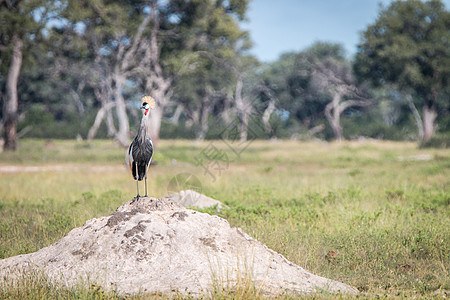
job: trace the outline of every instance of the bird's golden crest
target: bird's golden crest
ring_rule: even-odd
[[[141,100],[143,103],[146,102],[147,102],[150,108],[150,109],[154,109],[154,108],[156,105],[156,101],[150,96],[143,96]]]

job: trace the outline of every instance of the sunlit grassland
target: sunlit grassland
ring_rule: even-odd
[[[162,141],[156,147],[154,158],[155,164],[150,167],[149,194],[160,198],[174,188],[168,184],[177,174],[192,174],[199,179],[201,192],[225,203],[229,207],[220,213],[211,208],[204,211],[218,214],[297,264],[314,273],[353,285],[369,297],[379,295],[432,297],[437,290],[450,290],[450,151],[446,149],[419,149],[416,144],[373,141],[333,143],[284,141],[254,141],[244,145],[219,141],[202,142],[184,141]],[[36,251],[57,241],[73,228],[80,226],[89,219],[110,214],[123,203],[130,200],[136,194],[136,186],[124,164],[125,150],[110,141],[77,142],[67,141],[24,140],[16,153],[0,153],[0,258]],[[73,290],[61,289],[60,297],[65,293],[73,298],[96,298],[98,290]],[[2,289],[0,298],[13,297],[12,287]],[[17,294],[23,296],[31,284],[25,284]],[[98,297],[116,297],[118,295],[105,293]],[[46,291],[45,284],[39,287]]]

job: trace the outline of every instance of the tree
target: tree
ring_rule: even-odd
[[[295,53],[295,52],[283,53],[278,60],[264,67],[261,72],[261,82],[259,86],[260,94],[260,98],[268,101],[272,101],[276,107],[288,113],[291,120],[297,120],[308,130],[314,128],[323,116],[324,103],[321,102],[322,99],[309,92],[306,92],[309,86],[311,78],[311,74],[310,65],[304,52]],[[270,109],[272,105],[266,105]]]
[[[273,92],[270,86],[270,81],[265,80],[265,78],[261,78],[261,75],[257,73],[258,68],[254,68],[251,80],[253,83],[252,91],[259,103],[257,103],[263,107],[261,118],[264,128],[265,133],[272,139],[275,138],[275,131],[270,121],[273,113],[276,111],[276,105],[278,100],[273,94]]]
[[[450,75],[450,15],[440,0],[433,0],[424,2],[417,0],[402,1],[398,0],[392,2],[387,8],[381,8],[378,19],[364,31],[359,45],[355,63],[355,73],[362,78],[371,80],[374,85],[382,85],[386,83],[393,83],[405,94],[413,96],[422,108],[423,142],[428,141],[436,131],[436,119],[438,115],[438,107],[448,101],[448,94]]]
[[[126,102],[124,96],[124,90],[128,80],[133,80],[138,69],[143,63],[142,57],[147,48],[146,37],[151,14],[143,12],[148,8],[147,1],[68,1],[68,5],[64,13],[67,23],[64,29],[65,36],[69,36],[71,44],[69,50],[76,49],[79,54],[78,58],[91,66],[90,83],[96,96],[101,105],[93,125],[88,134],[88,138],[94,137],[102,121],[106,117],[108,131],[122,146],[128,146],[130,138],[130,128]],[[117,130],[112,112],[114,108],[118,126]],[[85,72],[83,67],[79,72]]]
[[[4,150],[16,150],[16,142],[18,111],[19,95],[18,97],[17,87],[23,61],[24,52],[31,42],[37,41],[41,32],[49,18],[53,17],[53,13],[56,7],[52,1],[35,0],[31,1],[0,1],[0,50],[2,58],[0,66],[2,75],[6,73],[6,90],[3,121],[4,139]]]
[[[70,1],[66,11],[68,22],[67,31],[72,33],[73,41],[80,37],[77,43],[86,44],[80,49],[81,57],[87,61],[96,75],[90,80],[101,106],[88,136],[92,138],[105,117],[110,132],[122,145],[127,145],[129,138],[129,122],[126,112],[126,104],[124,90],[127,84],[133,86],[133,95],[148,94],[156,99],[156,107],[150,115],[149,130],[155,143],[158,139],[162,119],[167,108],[177,105],[170,100],[173,90],[173,81],[196,66],[196,57],[204,61],[205,54],[212,56],[227,54],[233,55],[232,49],[243,34],[236,22],[243,19],[248,1],[231,1],[211,0],[189,1],[137,0],[132,1]],[[112,112],[114,108],[119,127],[116,131]],[[202,97],[207,101],[210,97]]]
[[[236,55],[232,69],[232,73],[235,79],[234,102],[239,124],[239,138],[241,142],[247,141],[248,135],[248,129],[250,116],[255,109],[253,106],[255,100],[253,96],[255,88],[249,79],[251,72],[258,64],[257,60],[251,56]]]
[[[165,108],[170,103],[171,85],[173,80],[173,76],[169,75],[172,72],[163,72],[161,57],[161,39],[160,34],[161,20],[160,16],[157,12],[158,9],[161,10],[160,6],[164,6],[158,1],[151,1],[150,6],[151,10],[149,15],[152,25],[150,36],[146,41],[147,45],[146,49],[143,55],[143,59],[141,63],[140,72],[144,77],[145,91],[153,96],[156,102],[155,108],[150,115],[150,121],[148,124],[149,128],[148,129],[152,137],[155,144],[159,141],[159,136],[161,124]]]
[[[159,21],[165,31],[169,30],[175,36],[169,40],[159,38],[158,43],[161,49],[160,62],[164,70],[165,78],[173,79],[172,91],[175,99],[182,103],[190,120],[198,126],[197,139],[204,139],[208,130],[210,117],[216,107],[222,103],[229,104],[235,91],[236,75],[235,69],[237,58],[243,50],[249,49],[250,44],[248,38],[248,34],[240,29],[237,21],[244,19],[248,1],[200,0],[202,1],[174,1],[169,5],[170,10],[165,12],[165,22]],[[177,24],[168,22],[176,16]],[[159,84],[153,85],[159,88]]]
[[[362,87],[358,87],[350,64],[345,58],[343,54],[344,50],[340,44],[315,43],[308,51],[309,56],[308,61],[310,65],[311,73],[310,90],[331,97],[331,101],[326,104],[324,111],[327,120],[333,131],[335,139],[339,141],[343,139],[343,130],[340,120],[341,114],[347,109],[353,107],[361,107],[370,105],[372,101],[368,100]]]
[[[224,102],[231,98],[231,93],[233,76],[227,65],[228,61],[216,53],[217,57],[212,53],[200,52],[194,60],[195,64],[187,71],[178,77],[174,86],[174,98],[184,105],[187,116],[197,128],[196,139],[201,140],[205,139],[209,126],[210,119],[215,107],[220,106],[220,102]]]
[[[177,95],[185,100],[191,97],[191,103],[197,104],[198,112],[199,129],[197,139],[204,139],[208,128],[208,121],[216,101],[222,98],[223,94],[222,88],[227,85],[223,71],[223,64],[236,54],[236,44],[245,39],[246,33],[240,30],[237,21],[244,18],[248,1],[230,1],[212,0],[190,1],[149,1],[151,9],[150,13],[152,28],[149,36],[147,50],[143,56],[143,65],[139,70],[146,93],[153,95],[156,100],[156,106],[150,116],[149,129],[154,140],[158,141],[162,118],[167,108],[171,106],[179,106],[170,99],[174,92],[174,82],[188,81],[192,84],[195,90],[190,96]],[[216,76],[222,71],[222,77]],[[220,83],[220,78],[225,81]]]
[[[266,88],[279,100],[279,107],[289,112],[291,118],[296,118],[308,129],[308,133],[312,135],[322,131],[325,127],[321,122],[325,116],[333,132],[335,139],[339,140],[343,139],[343,131],[340,120],[342,114],[347,108],[366,106],[370,104],[365,95],[364,91],[358,86],[353,74],[350,62],[345,57],[343,45],[318,42],[298,53],[284,53],[277,62],[273,63],[263,75],[269,83]]]

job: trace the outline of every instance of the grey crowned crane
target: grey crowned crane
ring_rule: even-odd
[[[139,186],[138,182],[145,179],[145,197],[147,197],[147,171],[151,161],[153,152],[153,144],[148,133],[147,126],[150,110],[155,107],[155,100],[149,96],[144,96],[142,99],[142,106],[140,107],[143,111],[143,114],[139,130],[129,148],[126,156],[126,160],[130,168],[133,177],[137,183],[137,198],[139,198]]]

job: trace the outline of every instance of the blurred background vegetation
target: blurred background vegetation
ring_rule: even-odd
[[[123,145],[127,145],[137,128],[140,116],[137,109],[141,95],[150,94],[157,100],[157,108],[152,113],[151,134],[156,143],[159,138],[210,139],[222,138],[223,129],[236,124],[236,136],[226,138],[251,139],[354,139],[367,138],[397,140],[415,140],[433,146],[448,146],[450,133],[450,14],[441,1],[393,1],[386,7],[380,7],[379,15],[362,33],[356,56],[349,57],[341,44],[317,42],[304,50],[282,54],[275,62],[264,63],[247,53],[252,46],[251,37],[241,26],[245,20],[249,0],[164,0],[133,0],[123,1],[101,0],[33,0],[13,1],[0,1],[0,111],[2,118],[0,128],[6,149],[15,150],[17,137],[74,139],[113,138]]]

